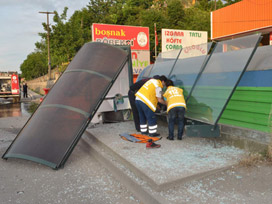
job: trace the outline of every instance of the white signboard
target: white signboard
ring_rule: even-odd
[[[206,54],[207,50],[207,46],[202,44],[207,43],[208,35],[207,31],[202,31],[182,30],[166,29],[162,29],[162,52],[168,52],[174,50],[179,50],[183,48],[184,49],[182,53],[183,55],[187,54],[191,56],[194,56]]]

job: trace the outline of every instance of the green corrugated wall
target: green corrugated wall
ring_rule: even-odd
[[[237,87],[226,108],[219,121],[220,124],[226,124],[241,127],[252,129],[265,132],[271,132],[272,106],[272,87]]]

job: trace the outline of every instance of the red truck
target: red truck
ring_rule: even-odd
[[[6,98],[4,99],[12,98],[14,103],[20,102],[20,95],[19,78],[17,72],[0,72],[0,98]]]

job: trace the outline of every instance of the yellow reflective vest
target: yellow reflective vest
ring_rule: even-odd
[[[159,87],[163,88],[163,86],[160,80],[154,79],[150,79],[143,85],[135,95],[136,96],[142,100],[154,113],[156,110],[156,109],[158,101],[156,95],[156,88]]]
[[[183,90],[177,87],[172,86],[168,86],[168,87],[166,91],[163,96],[166,98],[167,102],[167,112],[173,108],[176,107],[181,106],[186,108],[186,105],[185,100],[183,94]]]

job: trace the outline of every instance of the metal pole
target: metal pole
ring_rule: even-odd
[[[192,94],[193,91],[196,85],[208,63],[208,62],[210,59],[213,53],[216,48],[217,44],[216,42],[211,42],[213,43],[207,53],[208,57],[207,55],[206,57],[197,76],[191,89],[186,99],[186,103],[187,103]]]
[[[156,23],[154,23],[155,33],[155,61],[157,57],[157,44],[156,46],[157,42],[157,38],[156,27]]]
[[[50,49],[50,37],[49,22],[49,14],[56,14],[53,12],[40,12],[38,13],[47,14],[47,40],[48,56],[48,72],[49,80],[51,80],[51,64]]]
[[[48,47],[47,45],[48,51],[48,70],[49,80],[51,80],[51,64],[50,49],[50,38],[49,23],[49,15],[47,12],[47,40],[48,44],[47,42]]]
[[[179,58],[180,55],[182,50],[184,49],[182,48],[181,48],[178,54],[178,56],[177,56],[175,61],[168,75],[168,77],[169,79],[174,69],[176,63]]]

